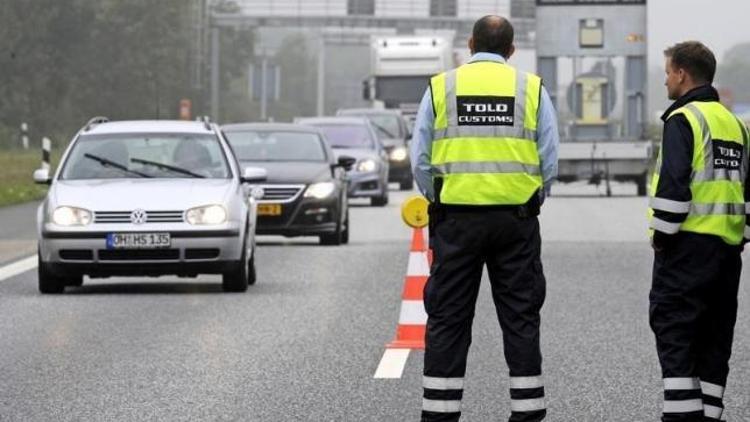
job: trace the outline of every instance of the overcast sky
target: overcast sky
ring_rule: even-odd
[[[648,0],[649,36],[649,56],[650,66],[662,64],[664,48],[677,42],[692,39],[701,41],[714,51],[718,61],[723,61],[725,52],[734,45],[743,42],[750,42],[750,0]]]

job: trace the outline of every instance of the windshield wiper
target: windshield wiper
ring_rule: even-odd
[[[133,170],[128,169],[125,165],[116,162],[99,156],[88,153],[86,153],[82,156],[93,160],[105,167],[112,167],[130,174],[138,175],[138,176],[146,178],[152,178],[150,175]]]
[[[131,158],[131,162],[153,166],[174,172],[182,174],[191,176],[197,178],[205,178],[205,176],[195,173],[189,170],[174,166],[166,164],[148,160],[136,158]]]
[[[377,129],[384,133],[387,137],[392,138],[396,138],[396,136],[384,127],[372,121],[369,122]]]

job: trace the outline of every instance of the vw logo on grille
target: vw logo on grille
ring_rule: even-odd
[[[142,224],[147,222],[147,212],[141,209],[135,209],[130,215],[130,221],[134,224]]]

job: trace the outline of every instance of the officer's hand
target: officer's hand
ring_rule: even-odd
[[[656,230],[651,240],[652,248],[657,252],[661,252],[665,250],[669,246],[673,240],[673,235],[669,235],[665,233]]]

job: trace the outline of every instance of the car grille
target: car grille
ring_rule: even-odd
[[[185,260],[202,259],[214,259],[219,257],[220,251],[218,248],[208,248],[202,249],[194,248],[190,248],[185,250]]]
[[[111,223],[131,223],[131,215],[132,211],[96,211],[94,214],[94,223],[100,224]],[[146,219],[145,223],[178,223],[183,222],[183,211],[146,211]]]
[[[99,261],[106,261],[147,260],[178,260],[180,255],[179,249],[158,249],[124,250],[110,250],[100,249],[98,251]]]
[[[305,187],[304,185],[263,185],[264,194],[262,199],[258,202],[264,202],[285,203],[292,202],[297,199],[297,198]]]
[[[74,260],[89,261],[93,260],[93,251],[84,249],[61,249],[59,253],[60,258],[64,260]]]

